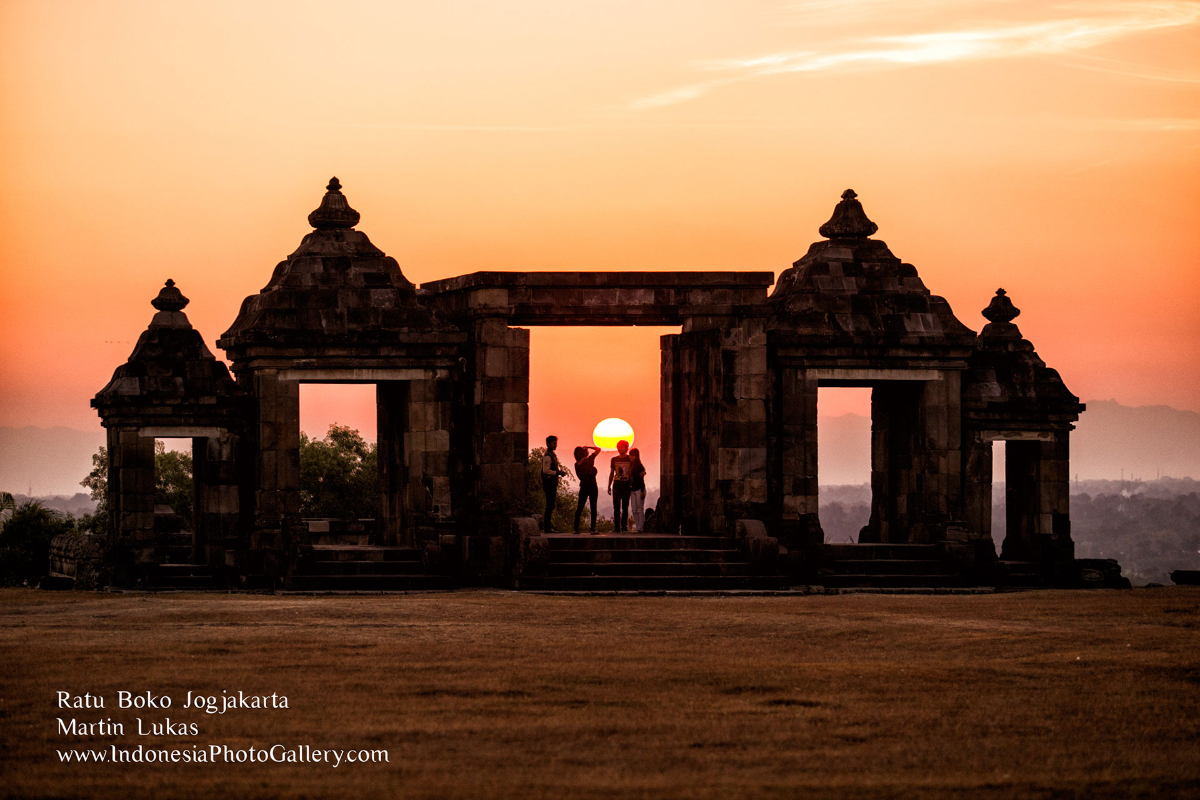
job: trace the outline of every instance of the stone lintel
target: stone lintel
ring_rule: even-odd
[[[235,374],[254,374],[273,371],[279,373],[294,371],[309,373],[338,371],[406,370],[415,371],[450,371],[457,367],[459,354],[457,348],[446,353],[432,354],[425,358],[413,354],[387,355],[378,355],[370,357],[358,357],[324,353],[321,357],[287,357],[283,356],[257,357],[234,361],[232,369]],[[292,377],[291,380],[307,380],[307,377]]]
[[[153,427],[141,427],[138,432],[139,436],[157,438],[219,438],[227,432],[225,428],[215,427],[185,426],[157,426]]]
[[[499,318],[511,325],[593,326],[680,325],[695,316],[745,317],[769,315],[766,290],[775,280],[772,272],[561,272],[505,273],[482,272],[424,284],[420,293],[445,314],[457,318]]]
[[[306,383],[369,383],[383,381],[402,381],[448,379],[451,372],[447,369],[361,368],[315,368],[296,368],[280,370],[278,374],[279,380]]]
[[[1011,431],[983,430],[978,433],[980,441],[1054,441],[1057,435],[1056,431],[1048,430],[1033,430]]]
[[[532,272],[508,272],[482,271],[421,284],[422,292],[436,294],[477,289],[538,287],[604,289],[634,289],[652,287],[691,288],[760,288],[764,291],[776,282],[774,273],[767,271],[619,271],[585,272],[552,271]]]
[[[867,385],[879,381],[932,381],[941,379],[943,371],[936,369],[913,369],[897,368],[893,369],[877,368],[811,368],[806,371],[807,378],[818,380],[818,386],[836,386]]]

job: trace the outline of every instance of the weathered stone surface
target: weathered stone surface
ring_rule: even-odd
[[[715,315],[725,317],[765,313],[766,290],[775,280],[771,272],[479,272],[423,284],[420,291],[446,315],[457,319],[496,318],[510,325],[685,325],[694,320]]]
[[[100,588],[107,583],[108,571],[105,566],[105,558],[108,552],[108,543],[103,535],[68,533],[53,537],[50,546],[50,578],[70,580],[74,589],[89,590]]]
[[[277,266],[264,290],[245,299],[236,320],[218,342],[236,364],[254,355],[288,357],[298,348],[295,356],[311,362],[337,361],[337,347],[347,348],[346,356],[371,356],[373,347],[396,347],[405,342],[417,345],[454,344],[463,341],[461,333],[418,298],[414,285],[405,278],[396,261],[374,246],[365,234],[353,229],[359,215],[348,208],[334,178],[321,206],[309,219],[316,230],[304,237],[298,249]],[[303,347],[315,348],[303,354]]]

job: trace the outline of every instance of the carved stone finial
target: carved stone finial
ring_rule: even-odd
[[[175,286],[175,282],[171,279],[167,279],[163,288],[152,302],[152,306],[160,311],[171,312],[178,312],[187,306],[190,301]]]
[[[337,178],[333,177],[329,182],[326,193],[319,208],[310,213],[308,220],[311,226],[319,230],[352,228],[361,220],[358,212],[351,208],[341,191],[341,185]]]
[[[992,323],[1009,323],[1020,314],[1020,310],[1016,308],[1008,297],[1004,289],[999,288],[987,308],[980,313]]]
[[[867,217],[860,202],[856,199],[857,195],[853,190],[847,189],[842,195],[842,200],[837,204],[829,221],[819,228],[819,233],[823,236],[830,239],[841,238],[865,238],[870,236],[878,230],[878,226]]]

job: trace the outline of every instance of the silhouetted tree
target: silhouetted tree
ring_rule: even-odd
[[[167,505],[190,523],[193,518],[194,483],[193,478],[193,460],[190,452],[166,451],[165,442],[155,441],[155,503]],[[108,505],[107,484],[109,461],[107,448],[102,445],[92,459],[94,468],[80,483],[97,503],[96,511],[80,519],[80,527],[86,531],[104,533],[108,524]]]
[[[301,514],[305,517],[347,519],[370,518],[375,516],[378,496],[377,446],[373,443],[367,443],[357,430],[332,423],[324,439],[311,439],[302,431],[300,451],[301,471]]]

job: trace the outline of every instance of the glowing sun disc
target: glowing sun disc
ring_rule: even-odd
[[[606,418],[596,425],[593,432],[593,441],[595,445],[603,450],[615,450],[618,441],[625,440],[632,446],[634,439],[634,432],[630,424],[621,418]]]

